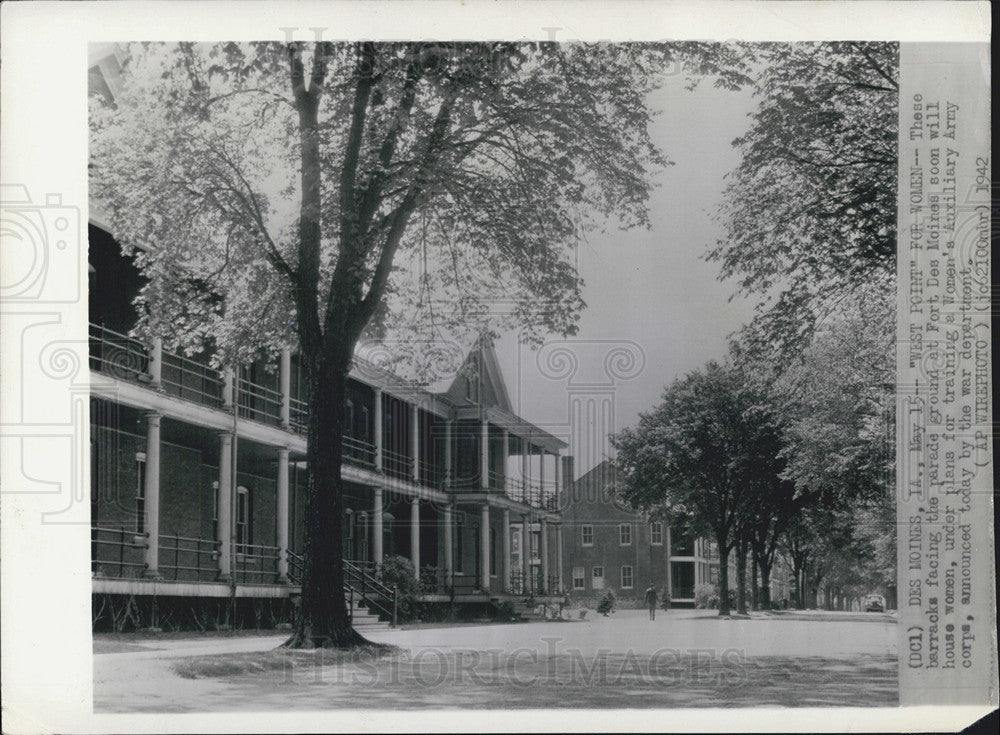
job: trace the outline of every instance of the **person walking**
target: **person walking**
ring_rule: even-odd
[[[650,620],[655,620],[655,613],[657,604],[658,596],[654,586],[650,583],[645,592],[644,599],[648,607]]]

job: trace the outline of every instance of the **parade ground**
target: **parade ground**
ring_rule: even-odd
[[[503,624],[414,626],[366,632],[369,641],[386,646],[356,651],[289,651],[278,648],[288,632],[221,634],[96,635],[94,643],[94,712],[193,712],[331,710],[385,708],[554,708],[812,706],[894,706],[897,702],[896,623],[893,615],[872,613],[802,612],[754,613],[748,618],[721,618],[713,611],[685,610],[658,611],[654,622],[645,610],[619,610],[607,618],[588,611],[584,619]]]

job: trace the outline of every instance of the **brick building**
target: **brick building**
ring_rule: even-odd
[[[564,488],[561,495],[562,523],[564,528],[563,573],[568,595],[575,601],[594,601],[610,589],[618,599],[641,599],[647,586],[652,583],[660,593],[666,587],[670,592],[672,603],[682,606],[693,606],[696,585],[717,582],[718,562],[713,545],[705,539],[696,537],[681,520],[670,522],[646,518],[616,501],[614,494],[614,470],[605,460]]]

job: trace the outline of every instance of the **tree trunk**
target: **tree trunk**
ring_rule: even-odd
[[[767,610],[771,609],[772,604],[771,597],[771,583],[770,578],[772,566],[771,562],[760,562],[759,567],[761,580],[760,583],[760,609]]]
[[[303,565],[302,594],[294,634],[284,645],[295,648],[330,647],[343,648],[369,643],[351,627],[344,590],[344,572],[342,546],[343,491],[342,466],[342,425],[346,394],[347,370],[334,367],[307,367],[309,410],[308,443],[307,452],[308,472]],[[346,361],[333,361],[337,364],[346,365]]]
[[[753,554],[751,558],[751,606],[754,611],[759,610],[759,600],[758,571],[758,564],[756,554]]]
[[[724,539],[717,534],[717,544],[719,551],[719,616],[730,616],[730,610],[728,596],[728,583],[729,579],[728,560],[730,550]]]
[[[747,600],[746,589],[747,545],[745,541],[740,541],[737,545],[737,613],[743,615],[747,615],[747,609],[746,604]]]

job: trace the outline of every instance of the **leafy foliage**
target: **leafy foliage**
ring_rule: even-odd
[[[837,300],[876,280],[892,290],[895,271],[898,73],[898,43],[841,42],[816,44],[690,44],[684,47],[690,72],[714,77],[718,86],[732,89],[751,88],[759,102],[749,131],[733,142],[742,155],[741,164],[729,175],[724,204],[719,215],[726,234],[709,250],[708,258],[721,264],[721,278],[737,278],[738,292],[763,296],[759,312],[745,337],[758,351],[788,357],[807,344],[818,321],[836,307]]]

